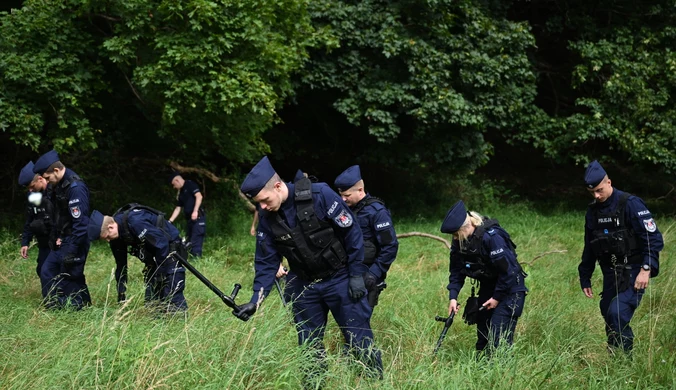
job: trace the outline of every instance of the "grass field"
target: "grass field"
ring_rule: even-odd
[[[603,322],[598,309],[598,298],[586,299],[578,286],[577,266],[582,248],[584,210],[573,212],[554,209],[540,213],[522,204],[480,211],[499,219],[518,245],[519,259],[530,276],[525,280],[530,291],[511,351],[502,351],[489,362],[474,362],[475,328],[455,321],[438,355],[431,355],[443,324],[434,321],[434,316],[447,314],[448,251],[437,241],[417,237],[400,239],[400,253],[388,277],[388,285],[371,319],[378,346],[382,349],[386,375],[382,381],[362,378],[353,361],[340,355],[342,339],[332,318],[325,340],[330,357],[325,389],[676,389],[676,277],[672,264],[675,219],[656,218],[665,240],[660,276],[652,281],[632,322],[636,338],[633,359],[611,358],[606,351]],[[274,290],[254,318],[245,324],[234,317],[226,306],[192,275],[187,276],[186,296],[190,304],[189,318],[155,318],[143,305],[141,262],[130,260],[129,302],[118,306],[112,274],[114,262],[106,243],[94,244],[85,270],[94,305],[80,312],[46,311],[40,307],[39,283],[34,271],[37,249],[33,248],[30,261],[21,259],[15,232],[3,231],[0,240],[0,389],[89,389],[93,388],[174,389],[300,389],[304,351],[298,347],[290,316]],[[243,285],[238,302],[248,301],[251,293],[254,239],[248,235],[249,221],[241,217],[241,233],[224,237],[210,230],[204,258],[193,263],[227,294],[236,281]],[[395,222],[398,233],[417,231],[438,234],[440,220],[417,219]],[[600,290],[600,273],[597,269],[593,279],[596,296]],[[461,303],[470,294],[467,285],[460,294]]]

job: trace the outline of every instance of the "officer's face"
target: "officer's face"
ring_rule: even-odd
[[[103,239],[109,242],[112,240],[117,239],[119,236],[118,228],[118,224],[114,222],[109,225],[108,224],[108,229],[105,231],[107,232],[102,235],[101,234],[101,239]]]
[[[343,200],[349,207],[353,207],[364,197],[359,197],[364,190],[361,188],[356,188],[352,188],[347,190],[340,193]]]
[[[184,180],[181,176],[177,176],[175,177],[174,177],[171,183],[173,187],[174,188],[178,190],[179,189],[181,189],[184,184]]]
[[[58,183],[59,179],[59,173],[61,170],[57,168],[54,169],[54,170],[50,172],[46,172],[42,175],[45,180],[53,185]]]
[[[45,190],[47,185],[47,180],[41,176],[37,176],[27,187],[28,190],[32,192],[40,192]]]
[[[604,179],[599,185],[592,189],[587,189],[597,202],[602,203],[606,201],[612,194],[612,187],[610,179]]]
[[[263,188],[253,200],[259,203],[262,209],[268,211],[275,212],[279,210],[283,201],[282,196],[282,192],[280,186],[278,186],[282,183],[277,182],[273,188],[269,189]]]

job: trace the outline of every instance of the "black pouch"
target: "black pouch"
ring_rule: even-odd
[[[477,316],[479,308],[478,299],[475,295],[475,290],[472,286],[471,296],[467,299],[464,310],[462,316],[464,322],[468,325],[473,325],[477,323]]]
[[[616,279],[617,287],[617,292],[620,293],[626,291],[630,287],[631,275],[631,265],[626,264],[622,266],[617,265],[614,269]]]

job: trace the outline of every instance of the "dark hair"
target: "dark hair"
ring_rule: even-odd
[[[56,168],[63,170],[65,167],[60,161],[56,161],[49,166],[45,172],[45,173],[49,173],[53,172]]]

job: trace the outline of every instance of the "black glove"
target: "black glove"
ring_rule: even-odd
[[[377,284],[377,280],[375,276],[371,273],[370,272],[366,272],[363,276],[364,282],[366,288],[369,292],[374,290],[375,289]]]
[[[63,258],[63,264],[64,268],[68,269],[72,268],[75,264],[75,257],[71,255],[70,255]]]
[[[365,296],[366,292],[366,288],[364,283],[364,279],[362,275],[358,275],[356,276],[350,276],[348,283],[348,292],[350,297],[354,300],[358,300]]]
[[[248,321],[249,318],[255,313],[257,309],[257,305],[253,303],[250,302],[239,306],[239,310],[235,309],[232,311],[233,315],[243,321]]]

